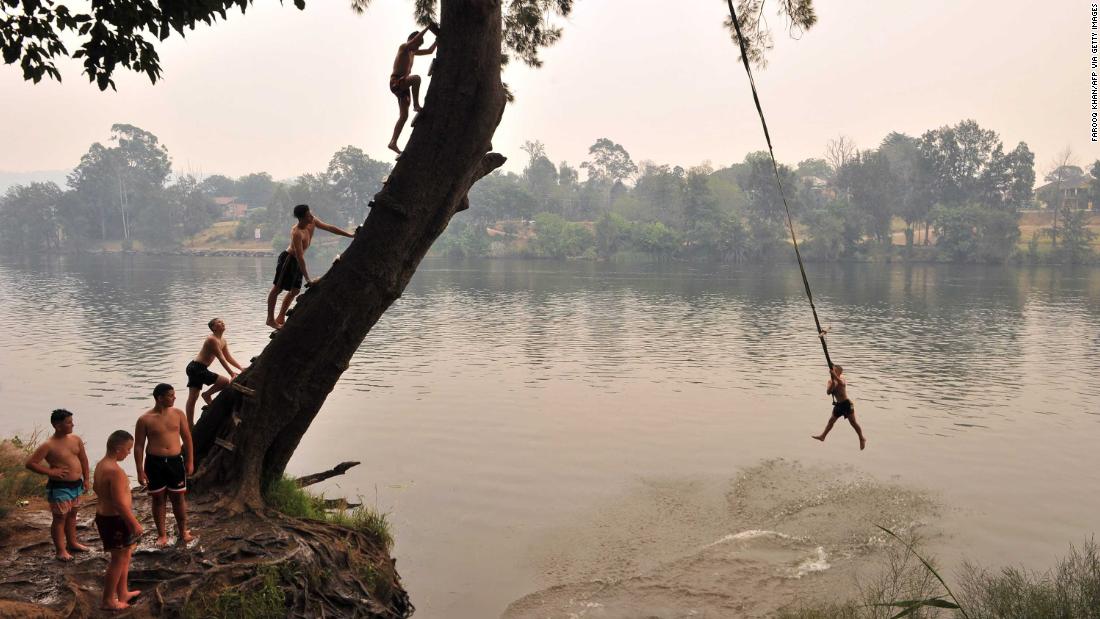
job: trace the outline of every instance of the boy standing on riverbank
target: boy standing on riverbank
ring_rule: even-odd
[[[214,394],[225,388],[236,375],[230,364],[243,372],[243,369],[230,353],[224,334],[226,327],[225,322],[219,318],[214,318],[208,324],[211,334],[206,336],[198,354],[186,367],[187,385],[189,392],[186,407],[187,420],[190,427],[194,427],[194,408],[202,387],[206,385],[212,385],[202,396],[206,404],[210,403]],[[229,374],[229,378],[215,374],[208,368],[216,358]]]
[[[141,592],[128,590],[128,572],[134,546],[144,532],[132,509],[132,499],[128,477],[118,464],[127,458],[134,445],[134,437],[124,430],[117,430],[110,435],[107,441],[107,454],[97,463],[94,480],[94,490],[98,500],[96,510],[95,523],[105,551],[111,555],[105,574],[104,588],[101,606],[103,610],[121,610],[129,607],[129,601],[138,596]]]
[[[51,535],[59,561],[68,562],[74,560],[69,551],[82,552],[89,550],[77,538],[76,525],[77,509],[82,495],[86,492],[89,475],[89,465],[83,442],[73,431],[74,423],[72,413],[64,409],[55,409],[49,418],[56,432],[34,451],[25,463],[27,469],[48,476],[46,487],[46,496],[52,516]]]
[[[145,486],[151,498],[153,515],[158,535],[156,543],[160,548],[168,544],[166,528],[166,505],[170,497],[178,531],[178,541],[189,543],[193,538],[188,529],[185,498],[187,478],[194,470],[194,451],[190,429],[183,412],[174,407],[175,393],[172,386],[162,383],[155,387],[153,393],[155,406],[140,417],[136,424],[134,452],[138,482]],[[149,448],[146,453],[146,440]]]
[[[324,222],[312,215],[307,204],[299,204],[293,208],[293,215],[298,219],[298,223],[291,228],[291,241],[289,247],[279,255],[273,285],[268,295],[267,320],[266,325],[277,330],[283,327],[287,311],[293,300],[299,293],[304,279],[307,286],[313,283],[308,274],[304,254],[310,245],[316,228],[353,239],[354,234]],[[277,317],[273,312],[279,295],[283,291],[287,291]]]
[[[846,417],[859,438],[860,450],[865,449],[867,441],[863,434],[860,426],[856,420],[854,405],[848,397],[846,391],[846,382],[842,376],[843,368],[839,365],[833,364],[830,369],[830,378],[827,385],[826,393],[833,396],[834,400],[832,415],[821,435],[813,435],[812,438],[823,442],[837,420],[841,417]],[[822,331],[821,338],[826,334]]]

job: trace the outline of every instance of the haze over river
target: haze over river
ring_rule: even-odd
[[[843,421],[823,444],[810,439],[828,420],[827,372],[795,265],[702,267],[508,261],[450,262],[429,260],[367,338],[310,429],[290,465],[292,475],[324,470],[345,459],[363,464],[320,487],[329,496],[354,496],[391,514],[398,569],[422,617],[630,616],[639,608],[670,618],[696,608],[710,616],[751,615],[783,595],[815,593],[869,552],[873,521],[920,529],[949,574],[965,558],[992,566],[1009,563],[1044,569],[1094,533],[1100,500],[1100,269],[985,267],[949,265],[809,265],[810,279],[835,362],[842,364],[869,444],[864,453]],[[132,429],[157,382],[175,383],[181,408],[186,396],[184,367],[197,352],[212,316],[226,320],[231,351],[243,364],[269,341],[263,317],[275,259],[97,255],[0,258],[0,436],[47,428],[50,409],[68,407],[94,461],[102,456],[105,437],[116,428]],[[760,579],[751,592],[720,584],[723,575]],[[655,573],[676,587],[654,587]]]

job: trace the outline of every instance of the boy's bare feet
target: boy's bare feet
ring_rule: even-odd
[[[74,552],[88,552],[90,549],[86,546],[77,542],[76,543],[72,543],[67,546],[67,550]]]
[[[102,610],[113,611],[124,610],[130,607],[130,605],[126,603],[121,601],[116,600],[111,602],[105,602],[101,607]]]
[[[826,438],[822,435],[812,435],[812,438],[823,442],[825,439]]]
[[[61,552],[56,555],[56,560],[63,562],[70,562],[74,559],[72,555],[67,552]]]
[[[274,329],[278,329],[281,327],[280,326],[274,319],[270,319],[266,321],[266,325]]]
[[[860,440],[860,450],[864,450],[866,446],[867,440],[868,439],[862,438]]]
[[[402,155],[402,152],[398,147],[395,141],[391,141],[388,145],[387,147],[398,155]]]
[[[194,538],[190,530],[186,530],[181,533],[178,538],[178,541],[186,544],[191,542]]]
[[[142,592],[139,590],[134,590],[126,592],[125,599],[119,600],[124,603],[127,603],[141,595]]]
[[[163,536],[158,536],[156,541],[155,546],[159,548],[165,548],[168,544],[168,539],[166,535],[161,535]]]

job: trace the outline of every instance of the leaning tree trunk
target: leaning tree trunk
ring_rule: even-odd
[[[370,329],[404,290],[422,258],[456,212],[468,207],[467,194],[473,183],[504,163],[504,157],[488,151],[506,102],[500,78],[501,46],[501,0],[442,0],[437,64],[433,80],[405,151],[382,190],[373,197],[372,210],[349,247],[323,278],[300,296],[292,315],[254,363],[234,381],[244,389],[224,391],[199,421],[194,431],[198,469],[194,478],[195,491],[220,493],[225,508],[238,510],[262,506],[262,483],[282,474],[297,445]]]

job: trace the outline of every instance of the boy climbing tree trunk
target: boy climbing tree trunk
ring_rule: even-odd
[[[505,92],[500,79],[502,22],[500,0],[445,0],[441,4],[439,58],[424,107],[403,155],[383,189],[375,196],[371,212],[340,259],[318,283],[304,293],[286,323],[252,365],[235,380],[242,389],[220,396],[196,425],[194,436],[199,465],[194,480],[195,491],[217,491],[227,507],[233,509],[260,508],[263,483],[281,476],[295,448],[372,326],[401,294],[422,258],[456,212],[467,207],[467,192],[476,181],[504,163],[504,156],[489,152],[491,139],[504,110]]]

